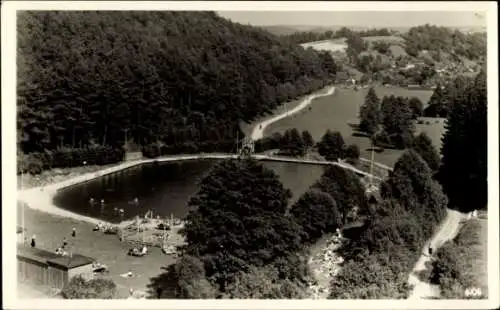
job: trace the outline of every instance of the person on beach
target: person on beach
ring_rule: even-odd
[[[76,237],[76,229],[74,226],[72,229],[72,237]]]
[[[68,242],[66,237],[63,238],[62,247],[63,249],[67,246]]]
[[[429,255],[432,255],[432,251],[433,251],[432,247],[429,247]]]
[[[36,247],[36,237],[34,234],[31,239],[31,247],[34,248]]]

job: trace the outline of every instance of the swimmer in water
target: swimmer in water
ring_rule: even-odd
[[[101,199],[101,204],[104,204],[104,199]]]
[[[137,204],[139,203],[139,200],[136,196],[134,199],[134,203]]]
[[[89,203],[93,204],[94,202],[94,198],[91,197],[89,200]]]

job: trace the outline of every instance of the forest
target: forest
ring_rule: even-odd
[[[445,27],[441,27],[428,24],[410,28],[408,32],[403,35],[406,43],[406,52],[412,56],[417,56],[419,52],[423,50],[439,52],[446,52],[452,55],[465,57],[471,60],[477,60],[484,59],[486,54],[486,33],[465,33]]]
[[[333,79],[337,68],[330,55],[281,42],[278,38],[264,30],[231,22],[212,12],[159,11],[155,12],[123,11],[78,12],[74,11],[31,11],[18,14],[18,115],[17,128],[20,154],[41,153],[65,149],[121,148],[125,143],[141,147],[166,146],[170,153],[184,153],[204,151],[231,151],[239,132],[239,121],[248,121],[268,112],[282,103],[321,88]]]

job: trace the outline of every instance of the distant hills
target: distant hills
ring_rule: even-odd
[[[287,35],[292,34],[296,32],[324,32],[329,30],[336,31],[344,27],[348,28],[355,31],[366,30],[373,28],[373,27],[354,26],[344,25],[321,26],[309,25],[274,25],[270,26],[259,26],[275,35]],[[456,26],[454,27],[448,27],[446,28],[456,29],[462,32],[484,32],[487,30],[486,27],[471,26]],[[403,33],[408,31],[412,27],[383,27],[398,32]]]

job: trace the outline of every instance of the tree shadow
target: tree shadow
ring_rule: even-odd
[[[356,131],[353,131],[352,136],[357,137],[361,137],[368,138],[372,137],[370,135],[364,132],[358,130],[354,130]]]
[[[175,284],[176,280],[174,277],[173,272],[171,272],[173,265],[161,267],[162,272],[156,276],[150,278],[150,282],[147,286],[148,299],[176,299],[175,288]]]
[[[352,129],[356,131],[360,131],[360,125],[355,123],[348,123],[348,124]]]
[[[369,147],[365,149],[366,151],[371,152],[372,150],[376,153],[381,153],[385,151],[385,148],[381,147]]]

